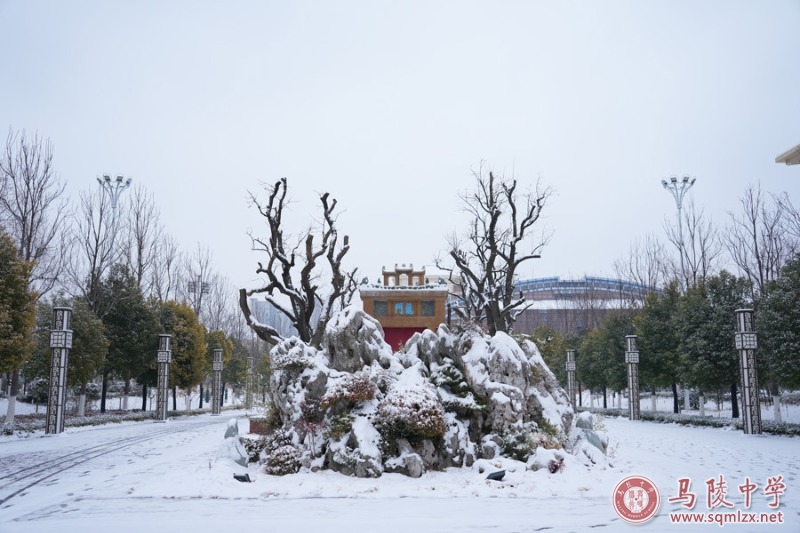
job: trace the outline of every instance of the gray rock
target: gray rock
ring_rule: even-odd
[[[231,437],[235,437],[239,435],[238,428],[238,423],[236,419],[229,419],[228,423],[224,437],[226,439]]]
[[[578,436],[578,440],[584,440],[595,447],[599,450],[604,454],[608,453],[607,452],[607,446],[600,437],[594,430],[590,429],[582,429],[580,434]]]
[[[246,467],[249,461],[249,457],[245,449],[238,436],[235,436],[224,439],[217,453],[217,459],[230,459],[241,466]]]
[[[592,415],[587,411],[579,413],[576,417],[576,428],[584,429],[593,430],[593,419]]]
[[[349,307],[334,317],[328,325],[323,338],[322,344],[330,359],[330,367],[335,370],[354,373],[360,370],[376,361],[384,368],[388,368],[391,363],[392,350],[390,346],[384,341],[382,328],[379,322],[359,309]]]

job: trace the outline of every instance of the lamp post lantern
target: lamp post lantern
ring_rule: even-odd
[[[575,353],[575,349],[568,349],[566,353],[567,387],[567,392],[569,400],[574,408],[576,406],[575,399],[575,369],[576,371]]]
[[[735,345],[740,354],[739,362],[740,370],[741,404],[744,432],[748,434],[757,435],[762,433],[757,370],[756,350],[758,346],[757,335],[753,328],[753,309],[736,309],[737,332],[735,334]]]
[[[169,367],[171,360],[171,335],[165,334],[159,335],[159,348],[157,353],[158,371],[157,399],[156,404],[156,420],[166,422],[167,418],[168,404],[169,374]]]
[[[637,336],[629,334],[626,338],[626,347],[625,358],[628,368],[629,415],[629,420],[640,420],[639,372],[638,366],[639,362],[639,353],[637,350]]]
[[[697,178],[691,178],[685,175],[680,181],[675,177],[671,177],[669,181],[662,179],[662,186],[671,193],[675,201],[677,209],[677,214],[679,230],[678,236],[679,242],[679,250],[681,262],[681,272],[682,276],[681,287],[686,283],[686,275],[684,253],[684,244],[682,228],[682,203],[685,195],[695,182]]]
[[[64,428],[64,422],[67,384],[67,371],[69,352],[72,347],[72,341],[73,333],[71,329],[71,321],[72,309],[65,307],[55,307],[53,311],[53,328],[50,333],[51,361],[50,378],[45,434],[57,434],[62,432]]]
[[[213,367],[214,375],[212,387],[212,415],[218,415],[221,413],[222,391],[222,382],[221,375],[223,367],[222,356],[223,352],[221,348],[218,348],[213,350]]]

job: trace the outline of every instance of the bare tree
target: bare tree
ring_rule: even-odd
[[[151,279],[150,283],[151,291],[159,301],[167,301],[171,299],[178,300],[178,290],[180,286],[181,271],[180,254],[177,242],[172,235],[168,234],[162,233],[156,244],[156,249],[153,261],[153,267],[150,272]]]
[[[340,306],[349,302],[356,288],[355,277],[356,271],[345,271],[342,262],[350,248],[348,235],[344,235],[340,244],[336,221],[335,210],[337,203],[327,192],[321,195],[322,219],[316,228],[310,227],[296,242],[290,243],[284,231],[283,220],[284,210],[287,204],[287,178],[282,178],[271,186],[264,186],[269,198],[263,204],[250,192],[250,200],[265,219],[268,227],[268,238],[251,237],[254,249],[266,253],[267,263],[258,262],[257,273],[266,275],[267,286],[249,291],[240,289],[239,304],[248,324],[260,338],[274,344],[280,340],[281,335],[273,326],[255,321],[249,308],[248,297],[254,294],[265,294],[266,299],[281,313],[290,319],[301,340],[315,347],[320,346],[325,328],[332,315]],[[323,286],[330,287],[326,292]]]
[[[75,211],[70,229],[67,233],[64,245],[66,249],[64,253],[65,261],[64,270],[66,281],[70,286],[70,292],[85,298],[91,310],[101,316],[103,311],[99,309],[101,300],[100,293],[101,282],[117,256],[113,246],[113,215],[110,202],[101,189],[93,192],[79,192],[79,205]]]
[[[181,284],[179,291],[194,310],[200,322],[207,326],[204,305],[204,300],[211,290],[211,284],[216,275],[212,269],[212,253],[210,249],[197,242],[197,247],[191,255],[187,254],[183,260],[183,273],[182,278],[185,282]]]
[[[52,165],[53,152],[50,140],[43,140],[36,134],[30,139],[25,132],[15,133],[10,129],[4,152],[0,156],[0,181],[4,182],[0,198],[0,223],[14,240],[18,256],[23,261],[33,265],[29,280],[30,287],[40,297],[52,289],[59,277],[61,268],[60,256],[55,251],[56,238],[65,215],[65,203],[60,198],[66,186],[58,179]],[[13,423],[15,414],[15,400],[19,390],[19,368],[30,354],[26,354],[18,359],[19,365],[11,373],[11,387],[6,418],[6,423]]]
[[[151,272],[156,262],[159,249],[158,245],[161,238],[162,228],[159,221],[160,214],[153,197],[152,193],[147,193],[143,186],[137,185],[133,190],[133,197],[127,210],[128,230],[125,239],[124,246],[127,252],[127,261],[130,268],[144,294],[149,294],[152,288],[153,276]]]
[[[51,142],[41,138],[36,134],[30,139],[23,129],[21,133],[9,132],[4,152],[0,158],[0,178],[4,183],[4,192],[0,199],[0,220],[15,241],[20,259],[35,264],[31,277],[31,284],[41,297],[54,287],[59,275],[61,266],[60,257],[54,248],[60,228],[66,215],[66,203],[60,199],[66,186],[60,181],[52,166],[53,151]]]
[[[517,190],[517,180],[506,181],[490,172],[486,175],[481,167],[477,172],[473,172],[476,182],[475,190],[463,193],[461,197],[464,208],[470,217],[470,228],[463,237],[451,236],[448,240],[448,253],[453,266],[446,266],[441,258],[436,259],[436,266],[452,274],[456,272],[462,281],[461,294],[456,296],[462,303],[454,309],[462,319],[484,322],[492,335],[499,331],[510,332],[517,314],[522,310],[526,300],[520,294],[515,296],[513,292],[518,270],[522,264],[538,257],[547,240],[545,235],[531,246],[532,233],[550,194],[549,189],[520,195]]]
[[[620,279],[633,282],[643,287],[654,289],[660,288],[666,284],[675,267],[671,263],[664,245],[654,236],[648,235],[642,240],[637,239],[631,244],[627,257],[614,261],[614,268],[616,276]],[[632,303],[640,306],[644,304],[645,292],[632,296]]]
[[[758,294],[764,294],[768,282],[778,278],[783,265],[792,255],[797,246],[797,239],[786,232],[787,224],[791,228],[792,214],[786,211],[787,204],[776,197],[763,195],[760,187],[756,188],[751,187],[747,188],[740,201],[742,208],[740,214],[729,213],[730,223],[724,238],[725,245],[733,261],[739,269],[752,283]]]
[[[676,229],[670,223],[664,223],[669,239],[683,255],[683,260],[685,267],[685,277],[682,281],[682,287],[695,287],[700,280],[713,275],[716,270],[722,251],[722,244],[719,238],[718,233],[712,221],[706,217],[702,209],[698,208],[692,199],[683,213],[683,221],[684,229],[683,241],[681,245],[681,237]],[[681,271],[673,264],[674,274],[670,278],[680,279],[682,275]]]

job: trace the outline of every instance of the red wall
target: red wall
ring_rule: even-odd
[[[417,332],[421,332],[425,330],[425,328],[417,327],[419,328],[404,327],[402,328],[384,328],[385,341],[390,345],[393,351],[399,350],[412,335]]]

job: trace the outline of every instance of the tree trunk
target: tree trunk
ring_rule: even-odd
[[[177,386],[173,386],[173,411],[177,411]]]
[[[733,382],[730,388],[732,411],[732,418],[739,418],[739,405],[737,391],[737,382]]]
[[[80,417],[85,417],[86,393],[86,384],[83,384],[80,391],[78,403],[78,411],[77,415]]]
[[[768,385],[769,391],[773,399],[774,420],[778,423],[782,422],[781,403],[781,398],[779,389],[778,384],[775,380],[771,380]]]
[[[16,399],[19,389],[19,370],[14,370],[11,375],[10,391],[9,392],[7,412],[5,418],[5,423],[10,425],[14,423],[16,406]]]
[[[578,394],[579,406],[583,407],[582,406],[582,387],[581,382],[578,382]]]
[[[102,380],[101,395],[100,412],[105,414],[106,410],[107,386],[108,384],[108,370],[103,370]]]
[[[126,410],[128,410],[128,399],[130,392],[130,379],[126,379],[124,383],[124,392],[123,399],[121,405],[121,409]]]
[[[199,409],[202,409],[203,407],[203,391],[204,393],[203,385],[203,381],[200,382],[200,387],[199,391],[200,391],[199,405]]]
[[[673,395],[673,411],[676,415],[680,413],[680,409],[678,389],[676,383],[672,383],[671,387]]]
[[[651,402],[651,408],[652,412],[656,412],[657,410],[657,392],[656,387],[657,386],[653,385],[651,391],[652,389]]]
[[[148,410],[147,409],[147,386],[146,384],[142,384],[142,406],[141,410],[144,411]]]
[[[603,389],[603,408],[606,409],[607,409],[607,389],[605,386]]]

